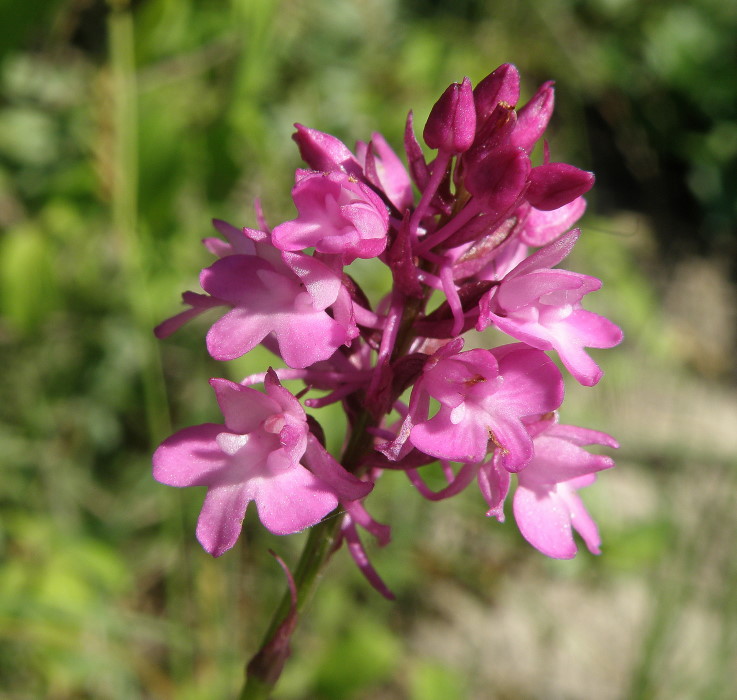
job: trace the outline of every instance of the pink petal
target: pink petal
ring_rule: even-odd
[[[520,344],[512,344],[495,348],[490,351],[497,359],[504,382],[493,396],[494,402],[511,414],[522,416],[541,414],[557,409],[562,402],[564,390],[562,377],[556,365],[542,351]]]
[[[206,341],[208,352],[214,359],[222,361],[235,359],[247,353],[259,344],[273,328],[273,320],[267,315],[250,312],[246,309],[237,308],[230,311],[212,325],[206,337]]]
[[[414,132],[413,123],[413,114],[411,110],[407,117],[404,135],[404,145],[408,160],[410,173],[414,182],[421,191],[425,188],[430,178],[430,171],[424,156],[422,149],[417,140]]]
[[[586,202],[583,197],[579,197],[561,207],[550,211],[543,211],[535,208],[531,208],[520,235],[521,240],[527,245],[538,247],[548,244],[575,224],[583,215],[586,208]]]
[[[552,268],[569,255],[580,235],[580,229],[573,229],[556,240],[537,251],[518,264],[507,276],[507,278],[516,277],[527,274],[535,270],[547,268]]]
[[[248,488],[240,483],[209,487],[198,521],[196,533],[198,540],[206,551],[216,557],[220,556],[234,546],[240,534],[247,506],[252,499]]]
[[[312,301],[313,308],[317,311],[323,310],[335,303],[340,293],[342,285],[340,276],[323,262],[314,257],[297,253],[284,252],[282,257],[287,266],[300,280],[305,287]]]
[[[450,419],[450,410],[443,406],[440,411],[431,419],[414,426],[410,434],[410,441],[416,448],[429,455],[448,460],[462,462],[480,462],[486,457],[489,438],[489,416],[480,411],[457,424],[453,424]]]
[[[510,472],[519,471],[529,462],[534,453],[533,442],[524,425],[519,419],[503,416],[498,413],[494,416],[493,431],[494,441],[499,448],[498,463]]]
[[[611,348],[620,343],[623,338],[623,332],[619,327],[608,319],[598,314],[582,309],[577,309],[566,319],[587,347],[600,348]]]
[[[477,118],[480,122],[491,114],[498,103],[503,102],[512,107],[516,105],[519,98],[520,84],[519,74],[515,66],[511,64],[503,64],[482,80],[474,89],[474,97],[477,113]]]
[[[513,501],[513,513],[520,532],[529,543],[544,554],[553,558],[569,559],[574,557],[577,550],[572,533],[570,515],[566,505],[555,492],[545,491],[536,492],[518,485]]]
[[[255,478],[249,482],[249,489],[254,493],[253,498],[256,502],[260,519],[263,525],[273,533],[279,535],[293,534],[317,523],[338,506],[338,499],[331,489],[321,480],[299,464],[289,470],[263,478]]]
[[[576,531],[581,536],[590,552],[597,555],[601,553],[600,547],[601,541],[598,529],[595,522],[585,508],[581,499],[576,493],[571,490],[566,489],[561,495],[567,506],[570,512],[571,524]]]
[[[396,207],[399,212],[403,213],[413,203],[413,194],[411,181],[402,162],[380,133],[372,133],[371,150],[377,154],[380,161],[375,165],[382,189],[386,192],[389,199]]]
[[[231,248],[230,253],[252,255],[256,255],[256,246],[253,241],[244,233],[244,229],[238,228],[224,221],[217,219],[212,219],[213,227],[226,238]]]
[[[595,386],[604,374],[601,369],[576,339],[562,333],[556,333],[552,343],[559,355],[561,361],[575,379],[583,386]]]
[[[328,171],[337,169],[356,174],[360,172],[360,166],[349,149],[338,139],[332,135],[298,124],[294,124],[297,131],[292,137],[297,144],[302,158],[313,170]]]
[[[499,310],[505,314],[509,314],[538,300],[543,295],[564,290],[568,291],[580,289],[584,283],[585,276],[559,270],[540,269],[521,276],[515,276],[504,280],[497,290],[493,300],[497,302]]]
[[[255,389],[224,379],[212,378],[210,383],[214,390],[221,411],[225,419],[225,425],[230,432],[243,435],[255,431],[268,416],[280,412],[280,406],[272,399]]]
[[[608,456],[592,454],[567,439],[557,436],[555,429],[558,426],[554,426],[536,437],[535,442],[535,455],[532,461],[520,475],[520,483],[531,488],[555,484],[591,474],[593,472],[614,467],[614,461]],[[574,429],[574,426],[565,426]]]
[[[307,434],[307,450],[304,457],[304,463],[324,484],[328,485],[341,500],[352,501],[357,501],[368,495],[373,490],[373,483],[359,479],[345,470],[325,449],[311,432]]]
[[[279,351],[286,364],[294,368],[304,368],[319,361],[326,360],[333,355],[339,346],[345,344],[348,340],[348,335],[345,328],[331,318],[324,312],[319,312],[314,314],[286,314],[275,320],[275,331],[279,347]]]
[[[528,103],[519,110],[517,124],[511,139],[512,144],[530,152],[545,130],[552,115],[554,104],[554,96],[553,81],[548,81],[542,85]]]
[[[217,435],[223,432],[223,425],[209,423],[183,429],[163,441],[153,455],[153,477],[161,483],[177,487],[206,486],[216,481],[226,464],[226,459],[216,442]]]
[[[619,444],[614,438],[607,434],[602,432],[570,425],[555,424],[548,429],[548,434],[568,441],[580,446],[584,446],[598,444],[614,448],[618,448]]]

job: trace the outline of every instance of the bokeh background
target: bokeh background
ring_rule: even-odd
[[[394,542],[372,558],[399,600],[389,604],[368,587],[342,551],[336,556],[300,627],[277,698],[446,700],[450,699],[733,698],[737,682],[737,437],[734,290],[737,230],[737,4],[720,0],[561,0],[498,2],[475,0],[137,0],[1,0],[0,5],[0,591],[0,696],[10,699],[227,698],[237,693],[244,661],[256,647],[285,583],[267,548],[294,562],[304,537],[272,538],[249,512],[239,545],[215,561],[195,541],[194,528],[203,492],[163,487],[150,479],[150,453],[171,430],[219,418],[208,377],[239,378],[269,361],[265,355],[222,365],[209,360],[202,341],[207,322],[194,323],[163,343],[154,341],[150,328],[179,309],[178,292],[197,288],[197,272],[211,260],[199,243],[215,217],[254,226],[253,198],[260,197],[271,223],[292,217],[289,193],[298,156],[290,135],[295,121],[334,133],[351,144],[378,129],[398,148],[408,107],[422,120],[446,85],[467,75],[476,82],[503,61],[518,64],[528,98],[545,79],[557,80],[557,110],[549,134],[554,156],[598,174],[572,268],[604,279],[604,288],[589,304],[624,327],[626,340],[619,348],[596,355],[607,372],[599,387],[582,390],[568,377],[562,420],[613,433],[621,442],[616,468],[583,495],[601,527],[605,554],[551,562],[524,543],[513,524],[486,520],[481,496],[472,488],[451,502],[425,504],[400,475],[386,475],[372,499],[377,516],[394,526]]]

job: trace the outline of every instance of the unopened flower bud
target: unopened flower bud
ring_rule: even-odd
[[[476,198],[484,203],[484,211],[496,215],[501,215],[517,202],[526,185],[531,168],[529,158],[525,152],[518,148],[506,146],[491,153],[469,170],[464,181],[465,188]]]
[[[479,83],[474,90],[474,94],[477,122],[481,123],[492,114],[498,104],[503,103],[509,107],[515,107],[519,98],[520,86],[520,79],[519,74],[515,66],[511,64],[503,64],[496,69]]]
[[[579,169],[566,163],[548,163],[531,169],[529,178],[530,182],[526,196],[531,205],[537,209],[545,211],[555,210],[571,202],[591,189],[595,179],[593,173]]]
[[[453,153],[461,153],[467,150],[473,142],[476,128],[476,113],[470,80],[466,76],[462,83],[454,83],[449,86],[433,107],[429,116],[423,132],[424,140],[430,148],[443,150]]]
[[[511,138],[511,143],[525,150],[529,153],[546,129],[552,115],[554,106],[554,90],[552,80],[542,84],[536,93],[517,113],[517,124]]]

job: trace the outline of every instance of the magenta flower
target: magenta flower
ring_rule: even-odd
[[[414,387],[408,415],[396,440],[384,449],[385,453],[397,457],[406,451],[405,441],[426,454],[443,459],[470,463],[483,461],[491,445],[491,449],[498,448],[501,454],[501,464],[510,471],[516,471],[524,466],[533,455],[532,441],[521,418],[555,410],[563,400],[563,383],[559,370],[545,354],[521,344],[506,345],[490,350],[476,349],[461,353],[462,341],[456,340],[440,349],[427,361],[422,375]],[[428,417],[431,398],[440,402],[440,409],[434,416]]]
[[[232,360],[263,344],[288,366],[254,372],[237,384],[219,378],[211,381],[224,416],[224,425],[207,424],[184,429],[162,443],[154,455],[154,474],[159,481],[176,486],[202,485],[208,489],[196,531],[205,549],[218,556],[235,544],[248,503],[255,501],[260,519],[270,531],[283,535],[314,525],[340,505],[334,519],[312,531],[295,585],[302,594],[329,554],[343,542],[370,583],[387,597],[390,591],[370,562],[359,530],[371,534],[380,546],[388,543],[389,527],[375,521],[360,501],[383,471],[403,471],[422,496],[433,501],[455,496],[476,480],[488,507],[487,514],[502,521],[513,473],[519,476],[512,509],[524,538],[550,557],[571,557],[576,553],[573,530],[579,531],[591,552],[599,552],[599,534],[575,492],[613,461],[582,450],[586,444],[617,445],[607,434],[556,424],[553,416],[563,400],[563,376],[546,352],[553,349],[580,384],[594,385],[603,374],[586,350],[619,344],[622,331],[610,321],[581,307],[584,296],[602,286],[598,278],[555,268],[571,251],[580,233],[571,229],[587,207],[583,196],[594,184],[594,174],[565,163],[553,162],[544,134],[554,108],[553,82],[544,83],[519,110],[520,78],[515,67],[505,63],[474,87],[468,78],[450,85],[435,103],[421,133],[433,153],[429,160],[415,133],[412,111],[407,118],[404,139],[406,166],[379,133],[351,149],[334,136],[297,124],[294,139],[310,170],[297,170],[292,194],[297,216],[271,228],[257,202],[257,230],[213,222],[223,238],[205,238],[205,247],[219,259],[200,273],[203,294],[184,293],[186,309],[155,329],[160,338],[213,307],[226,307],[207,333],[207,349],[216,360]],[[318,410],[330,404],[341,406],[345,416],[344,468],[322,448],[320,424],[301,407]],[[369,260],[379,280],[392,280],[382,298],[343,268],[359,258]],[[471,336],[490,327],[519,342],[482,350],[485,339]],[[438,459],[447,483],[438,489],[422,472]],[[280,385],[278,378],[305,383],[299,400]],[[466,334],[476,349],[463,351]],[[263,393],[248,387],[263,382]]]
[[[276,226],[272,232],[272,243],[282,251],[297,251],[312,247],[318,252],[339,255],[345,266],[357,258],[372,258],[377,256],[385,249],[388,226],[388,212],[385,204],[367,185],[340,171],[322,172],[298,171],[292,195],[299,214],[297,218]]]
[[[212,326],[207,335],[207,349],[216,360],[230,360],[245,354],[273,332],[283,360],[291,367],[302,368],[330,357],[340,345],[347,344],[357,333],[350,317],[349,303],[338,276],[324,264],[312,257],[287,254],[284,259],[291,264],[275,265],[254,256],[234,255],[221,259],[203,271],[200,278],[203,289],[214,297],[234,307]],[[326,313],[326,308],[341,305],[334,318]],[[302,274],[297,276],[295,268]]]
[[[207,336],[207,346],[212,358],[219,360],[231,360],[246,354],[262,341],[279,354],[290,367],[301,368],[329,358],[341,345],[348,344],[359,333],[354,321],[351,299],[343,284],[341,275],[323,262],[301,253],[283,253],[273,247],[268,233],[245,228],[241,230],[217,219],[213,224],[227,239],[208,238],[204,240],[206,248],[222,258],[201,272],[200,282],[207,295],[185,292],[182,299],[190,308],[166,320],[155,329],[156,337],[163,338],[173,333],[190,320],[214,307],[229,306],[233,309],[213,324]]]
[[[507,274],[498,286],[492,288],[481,300],[477,329],[482,330],[492,324],[500,330],[534,347],[544,350],[555,349],[566,367],[581,384],[588,386],[596,384],[602,376],[602,372],[583,347],[608,348],[617,345],[622,339],[622,331],[608,319],[582,308],[580,302],[584,295],[599,288],[602,284],[598,279],[570,271],[548,269],[567,256],[581,233],[577,230],[573,230],[530,256]]]
[[[183,429],[164,441],[153,456],[154,478],[162,483],[177,487],[205,486],[209,489],[197,524],[197,538],[205,549],[214,556],[220,556],[234,545],[239,535],[248,504],[255,500],[261,522],[273,533],[281,535],[297,532],[313,525],[334,509],[340,500],[355,500],[365,497],[373,486],[348,474],[324,449],[309,432],[304,411],[296,398],[281,385],[272,369],[268,371],[265,382],[265,393],[222,379],[211,379],[225,421],[224,425],[210,423]]]
[[[596,444],[616,448],[618,443],[605,433],[573,426],[553,424],[534,438],[534,456],[518,475],[518,486],[513,499],[513,512],[520,531],[527,541],[547,556],[566,559],[574,557],[577,551],[572,532],[573,528],[580,534],[589,550],[596,555],[600,553],[600,538],[596,525],[589,515],[576,491],[595,482],[595,472],[614,467],[614,462],[610,457],[588,453],[581,447]]]

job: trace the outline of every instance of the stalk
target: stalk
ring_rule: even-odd
[[[277,681],[288,652],[288,639],[294,628],[288,630],[286,642],[277,648],[269,647],[284,624],[288,624],[290,614],[298,614],[309,600],[317,585],[320,572],[327,563],[336,546],[345,512],[338,508],[318,524],[312,527],[294,574],[294,582],[297,594],[296,610],[292,610],[292,598],[289,589],[285,592],[273,616],[260,648],[246,667],[246,680],[240,695],[240,700],[263,700],[268,699]],[[371,445],[372,437],[366,429],[374,422],[365,408],[359,415],[350,440],[343,454],[342,464],[348,471],[355,472],[363,455]]]

